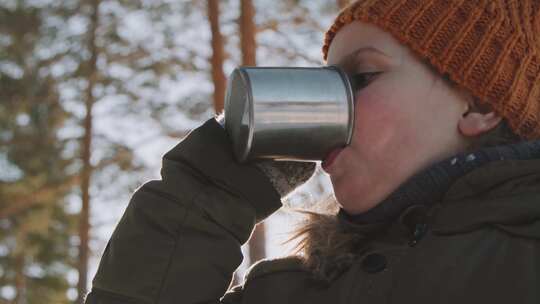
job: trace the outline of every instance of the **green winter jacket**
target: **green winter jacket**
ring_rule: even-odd
[[[214,119],[210,119],[190,134],[163,157],[162,179],[148,182],[136,191],[104,252],[86,304],[154,303],[158,304],[233,303],[237,304],[300,303],[431,303],[540,303],[540,159],[522,161],[500,160],[472,171],[455,182],[442,200],[419,217],[416,206],[406,209],[387,232],[372,240],[354,259],[354,264],[329,284],[318,284],[304,266],[299,256],[263,261],[253,266],[242,284],[227,291],[233,273],[242,261],[241,245],[247,241],[255,225],[281,207],[280,197],[266,176],[252,164],[240,164],[234,161],[229,140],[225,132]]]

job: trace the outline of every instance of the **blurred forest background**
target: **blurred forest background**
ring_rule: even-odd
[[[101,254],[133,191],[147,180],[159,178],[161,156],[175,145],[190,131],[222,109],[227,76],[237,66],[319,66],[323,64],[321,53],[324,32],[347,0],[0,0],[0,304],[80,303],[91,284]],[[287,255],[291,247],[280,244],[294,227],[295,217],[281,210],[258,227],[244,250],[246,260],[234,277],[239,282],[244,269],[259,258]],[[324,173],[319,169],[314,177],[286,199],[293,206],[308,206],[331,195],[331,187]]]

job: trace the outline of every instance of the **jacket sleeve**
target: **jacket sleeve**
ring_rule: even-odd
[[[247,241],[256,223],[261,221],[281,207],[280,196],[264,173],[251,163],[241,164],[234,160],[230,141],[222,127],[212,118],[191,132],[175,147],[164,155],[160,179],[147,182],[134,193],[103,254],[91,291],[86,300],[86,304],[155,303],[163,304],[176,303],[220,303],[236,269],[241,263],[243,258],[240,247]],[[223,303],[237,303],[241,297],[241,288],[237,287],[227,294]]]

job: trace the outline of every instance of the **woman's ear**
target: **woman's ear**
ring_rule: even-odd
[[[464,135],[470,137],[474,137],[482,134],[494,128],[502,121],[502,117],[498,116],[495,112],[492,111],[487,113],[474,112],[470,111],[465,112],[459,121],[458,126],[460,132]]]

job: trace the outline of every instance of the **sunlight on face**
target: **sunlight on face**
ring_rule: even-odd
[[[358,86],[356,93],[354,134],[351,144],[342,151],[327,170],[333,185],[335,195],[341,206],[351,214],[358,214],[366,211],[378,204],[407,179],[420,170],[435,162],[452,155],[465,148],[466,142],[458,131],[457,123],[467,109],[467,101],[453,89],[425,63],[397,41],[392,35],[371,24],[356,21],[340,29],[329,48],[328,65],[340,65],[351,77]]]

